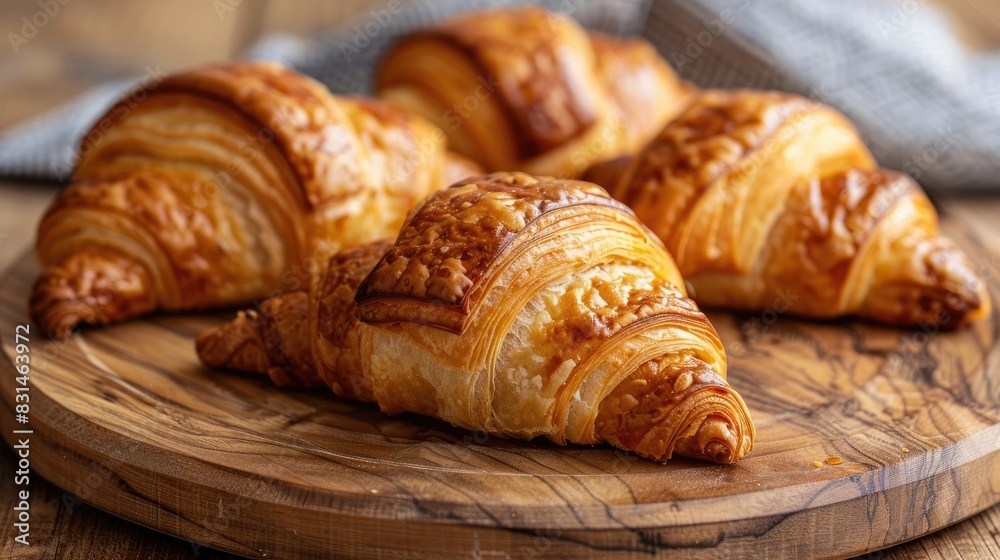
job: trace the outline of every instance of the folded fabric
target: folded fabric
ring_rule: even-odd
[[[906,171],[931,191],[987,190],[1000,187],[1000,53],[976,54],[966,52],[950,31],[944,16],[924,0],[815,2],[808,0],[547,0],[538,3],[551,10],[576,18],[586,27],[618,35],[641,35],[654,44],[683,77],[703,87],[742,87],[775,89],[799,93],[840,108],[856,124],[882,166]],[[397,0],[375,7],[349,24],[310,39],[275,35],[256,44],[245,56],[281,60],[328,85],[336,93],[370,93],[373,69],[385,48],[408,31],[455,12],[525,3],[511,0]],[[79,139],[90,124],[131,86],[139,103],[144,85],[156,80],[153,69],[138,83],[119,82],[91,90],[66,106],[7,131],[0,138],[0,176],[65,181],[76,158]]]

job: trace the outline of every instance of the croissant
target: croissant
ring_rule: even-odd
[[[450,147],[482,164],[488,171],[519,171],[575,179],[594,163],[634,152],[652,138],[683,106],[694,89],[680,79],[648,43],[639,39],[619,40],[596,33],[587,33],[570,19],[535,7],[473,12],[450,19],[404,38],[385,55],[376,73],[376,89],[379,96],[424,116],[446,132]]]
[[[702,93],[635,156],[596,166],[586,175],[632,208],[664,243],[692,288],[692,295],[701,305],[752,310],[774,310],[817,319],[850,315],[894,325],[955,327],[985,314],[990,304],[985,284],[959,248],[940,233],[937,212],[918,185],[905,174],[878,168],[853,126],[834,109],[797,96],[773,92],[708,90]]]
[[[467,429],[526,439],[543,436],[557,443],[595,444],[601,441],[661,462],[676,454],[723,463],[735,462],[750,451],[756,433],[743,400],[726,382],[726,356],[715,329],[686,295],[677,269],[663,247],[625,206],[613,200],[599,187],[588,183],[505,173],[462,182],[431,195],[411,213],[395,243],[376,243],[337,254],[311,289],[274,298],[197,339],[198,355],[206,365],[266,374],[278,385],[312,386],[326,383],[338,396],[377,403],[385,413],[414,412],[433,416]]]
[[[137,92],[116,104],[83,139],[72,184],[53,201],[39,227],[36,253],[44,271],[34,289],[29,308],[39,327],[64,337],[79,323],[106,324],[158,309],[177,310],[246,303],[303,284],[309,263],[342,248],[394,234],[411,205],[433,190],[476,171],[466,159],[446,156],[443,134],[421,118],[379,101],[334,97],[317,82],[274,63],[231,63],[170,75],[147,91]]]

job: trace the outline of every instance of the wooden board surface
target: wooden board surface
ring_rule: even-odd
[[[998,314],[963,331],[945,334],[898,330],[851,322],[822,324],[789,320],[773,310],[755,315],[710,314],[730,353],[730,379],[750,406],[760,435],[753,454],[735,466],[715,466],[680,459],[663,466],[603,446],[562,448],[543,442],[508,441],[456,429],[417,415],[383,416],[373,407],[336,399],[324,392],[287,392],[251,378],[212,372],[197,364],[192,337],[229,316],[160,316],[83,334],[63,344],[31,333],[31,469],[90,504],[140,524],[202,544],[248,556],[287,557],[326,553],[360,556],[493,556],[531,557],[568,555],[636,557],[675,552],[694,557],[761,555],[771,557],[848,556],[914,539],[1000,503],[1000,374],[997,367]],[[5,394],[15,393],[11,363],[14,326],[27,322],[24,303],[38,267],[26,257],[0,286],[0,328],[5,356],[0,382]],[[4,437],[11,443],[14,412],[5,398],[2,419]],[[992,277],[994,261],[976,250],[972,258]],[[842,465],[825,464],[827,457],[843,458]]]

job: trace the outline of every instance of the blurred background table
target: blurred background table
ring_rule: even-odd
[[[59,12],[16,54],[6,44],[0,50],[0,130],[43,112],[106,80],[142,74],[147,66],[168,72],[198,64],[236,57],[258,38],[273,32],[312,33],[338,24],[382,6],[381,1],[349,0],[323,1],[299,0],[172,0],[168,2],[131,2],[127,0],[61,0]],[[31,547],[13,546],[13,453],[4,445],[0,445],[0,549],[4,558],[137,559],[229,558],[230,556],[146,529],[87,506],[36,476],[32,478]],[[1000,560],[1000,505],[961,523],[918,540],[869,556],[890,559],[985,558]],[[59,185],[0,182],[0,272],[32,247],[38,220]],[[1000,3],[995,0],[934,0],[951,20],[959,36],[972,49],[1000,49]],[[1000,177],[995,197],[951,197],[935,200],[942,211],[965,221],[988,247],[1000,256]],[[0,8],[0,30],[19,30],[22,18],[40,9],[35,0],[5,0]]]

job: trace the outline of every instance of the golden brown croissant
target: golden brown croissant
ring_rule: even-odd
[[[685,294],[679,273],[665,250],[627,208],[590,183],[532,177],[516,173],[485,176],[433,194],[412,212],[397,240],[341,252],[309,291],[283,295],[198,338],[198,354],[207,365],[266,373],[279,385],[317,385],[321,380],[342,397],[376,402],[385,413],[416,412],[437,417],[464,428],[526,439],[543,436],[561,444],[606,442],[662,462],[674,453],[724,463],[734,462],[750,451],[756,432],[741,397],[725,382],[726,356],[713,326]]]
[[[411,205],[435,189],[475,171],[467,160],[447,158],[442,133],[419,117],[379,101],[333,97],[321,84],[273,63],[230,63],[172,75],[139,97],[134,95],[119,102],[84,138],[72,184],[52,203],[38,231],[37,255],[45,270],[34,290],[30,309],[37,323],[48,332],[65,335],[79,323],[106,324],[156,309],[177,310],[243,303],[299,286],[311,262],[338,249],[394,234]]]
[[[774,92],[709,90],[704,92],[635,157],[598,166],[586,175],[628,206],[663,240],[692,289],[692,297],[704,305],[755,310],[769,309],[817,318],[853,315],[891,324],[953,327],[985,313],[990,302],[984,284],[959,248],[940,233],[936,211],[918,185],[907,175],[878,168],[852,125],[834,109],[796,96]]]
[[[623,40],[586,32],[568,18],[535,7],[474,12],[445,21],[407,37],[388,52],[377,71],[376,89],[381,97],[420,114],[447,132],[450,146],[494,171],[514,170],[570,178],[577,177],[593,163],[636,151],[659,131],[685,104],[692,88],[679,79],[650,45],[639,39]]]

